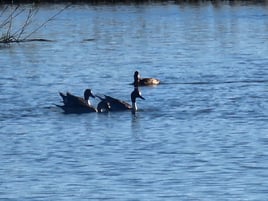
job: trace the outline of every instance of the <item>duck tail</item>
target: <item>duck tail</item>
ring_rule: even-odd
[[[66,95],[61,92],[59,92],[59,95],[63,98],[61,99],[65,99]]]
[[[56,106],[63,109],[64,106],[56,104],[53,104]]]

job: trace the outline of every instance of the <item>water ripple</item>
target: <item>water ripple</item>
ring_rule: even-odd
[[[268,119],[267,112],[268,105],[267,86],[267,27],[263,16],[268,16],[265,6],[221,3],[213,4],[208,2],[199,4],[174,4],[170,3],[138,5],[74,5],[34,36],[34,38],[53,38],[54,43],[23,43],[1,48],[0,73],[0,110],[0,154],[0,200],[166,200],[267,200]],[[137,102],[139,110],[134,117],[129,111],[116,113],[100,114],[95,113],[66,115],[54,105],[60,103],[59,91],[69,91],[82,97],[85,88],[92,88],[94,92],[113,96],[130,102],[130,94],[133,89],[133,73],[136,69],[140,71],[142,76],[160,78],[161,84],[154,87],[139,87],[146,100]],[[64,5],[42,5],[36,18],[41,21]],[[95,99],[91,102],[96,106],[99,101]]]

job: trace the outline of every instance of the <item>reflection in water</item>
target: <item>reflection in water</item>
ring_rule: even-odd
[[[140,139],[140,133],[141,127],[140,123],[139,114],[137,111],[135,114],[132,114],[132,118],[131,125],[132,137],[133,135],[134,139]]]

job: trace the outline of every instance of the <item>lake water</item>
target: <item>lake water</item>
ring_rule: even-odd
[[[208,3],[194,4],[168,4],[90,5],[73,5],[31,37],[50,39],[54,42],[32,42],[0,46],[0,111],[0,200],[113,200],[117,201],[208,200],[267,200],[268,192],[268,6],[261,4],[213,4]],[[120,112],[105,114],[94,113],[78,115],[67,115],[54,105],[62,102],[58,92],[69,91],[77,95],[82,95],[85,88],[90,88],[96,93],[110,95],[130,102],[130,94],[133,88],[130,84],[135,70],[139,70],[142,76],[159,78],[162,82],[158,87],[140,87],[141,91],[146,100],[138,100],[138,112],[135,117],[129,112]],[[38,26],[65,5],[43,5],[39,10],[30,28]],[[97,104],[98,100],[92,100],[93,104]]]

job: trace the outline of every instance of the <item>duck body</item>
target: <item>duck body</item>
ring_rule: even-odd
[[[65,94],[61,92],[59,92],[59,93],[63,100],[64,105],[67,106],[73,106],[86,105],[88,104],[86,100],[81,97],[76,96],[68,92]]]
[[[61,108],[66,114],[78,114],[87,113],[98,112],[97,109],[92,106],[88,106],[90,105],[86,106],[87,105],[81,106],[83,105],[79,106],[75,106],[61,105],[55,105]]]
[[[95,108],[90,104],[89,97],[91,97],[95,98],[95,97],[90,89],[86,89],[84,92],[84,98],[79,97],[72,94],[68,92],[65,94],[61,92],[59,92],[59,93],[63,100],[64,105],[55,105],[57,106],[64,110],[65,113],[79,113],[77,114],[83,113],[98,112],[96,108]]]
[[[118,111],[131,110],[132,106],[128,103],[124,101],[114,98],[110,96],[104,95],[104,98],[103,98],[99,96],[96,96],[101,100],[99,104],[98,105],[99,108],[99,105],[107,103],[110,105],[109,111]]]
[[[145,86],[156,85],[160,84],[160,80],[159,80],[155,78],[140,78],[142,79],[138,80],[138,85],[141,86]]]
[[[134,76],[134,83],[133,81],[134,87],[143,86],[149,86],[156,85],[160,84],[160,80],[155,78],[141,78],[141,77],[138,71],[135,71]]]
[[[114,98],[110,96],[104,95],[104,98],[103,98],[99,96],[95,96],[97,97],[101,100],[99,104],[102,104],[106,102],[110,105],[109,111],[123,111],[128,110],[137,111],[137,109],[136,98],[140,98],[144,100],[146,99],[142,97],[140,92],[138,88],[135,88],[133,92],[131,94],[131,100],[132,104],[130,104],[124,101]]]

